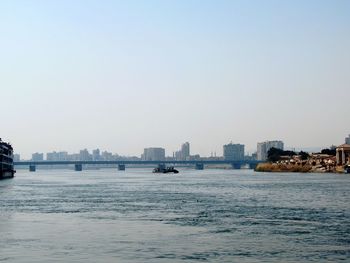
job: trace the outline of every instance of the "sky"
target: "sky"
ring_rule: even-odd
[[[206,0],[89,1],[85,0],[66,1],[0,0],[0,110],[1,114],[0,137],[12,143],[16,152],[29,159],[32,152],[61,151],[77,152],[81,149],[105,149],[121,155],[140,155],[145,147],[164,147],[169,156],[188,140],[191,144],[191,152],[207,156],[212,152],[222,155],[222,145],[231,142],[245,144],[248,152],[256,151],[256,142],[279,139],[290,147],[320,147],[343,143],[350,130],[349,118],[350,106],[350,0],[292,0],[288,1]]]

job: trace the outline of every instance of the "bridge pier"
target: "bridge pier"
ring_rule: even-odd
[[[119,164],[118,166],[118,170],[121,171],[125,171],[125,164]]]
[[[202,163],[196,163],[195,165],[195,169],[198,170],[203,170],[204,168],[204,164]]]
[[[249,169],[251,169],[255,170],[255,169],[257,166],[258,165],[254,163],[250,163],[249,165]]]
[[[29,171],[31,172],[35,172],[36,170],[36,166],[34,165],[29,165]]]
[[[82,171],[82,164],[75,164],[75,171]]]
[[[241,164],[235,163],[233,163],[231,164],[233,169],[241,169]]]

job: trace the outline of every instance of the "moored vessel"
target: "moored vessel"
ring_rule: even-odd
[[[171,166],[172,167],[167,167],[164,165],[160,165],[152,171],[154,172],[152,173],[179,173],[179,171],[175,169],[175,168]]]
[[[2,141],[0,137],[0,179],[11,178],[13,178],[15,172],[13,164],[13,150],[12,146],[8,143]]]

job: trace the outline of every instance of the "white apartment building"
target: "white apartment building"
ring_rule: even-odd
[[[283,142],[278,140],[273,140],[275,141],[269,141],[261,142],[257,144],[257,160],[263,161],[267,160],[268,155],[267,157],[268,152],[272,147],[283,150],[284,148],[284,144]]]

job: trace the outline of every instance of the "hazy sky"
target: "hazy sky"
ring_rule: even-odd
[[[208,156],[212,150],[222,155],[222,145],[231,141],[245,144],[247,150],[255,150],[257,142],[272,139],[282,139],[287,146],[326,146],[343,143],[344,137],[350,133],[350,1],[343,0],[239,1],[200,0],[154,1],[70,1],[26,1],[0,0],[0,106],[1,112],[0,137],[13,143],[16,151],[27,157],[34,151],[66,150],[76,152],[83,148],[93,149],[98,147],[124,155],[140,155],[144,147],[155,146],[165,147],[168,155],[186,141],[191,142],[191,152]]]

